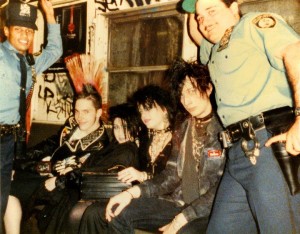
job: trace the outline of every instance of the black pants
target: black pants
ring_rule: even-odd
[[[1,186],[0,191],[1,201],[0,206],[1,216],[0,229],[0,233],[2,233],[2,222],[5,212],[10,191],[11,181],[12,171],[14,152],[14,138],[13,134],[9,134],[11,135],[6,135],[1,137],[0,144],[1,153],[0,151],[1,162],[0,169],[1,174],[0,176]]]
[[[141,198],[137,199],[133,199],[129,206],[125,208],[122,212],[109,223],[106,222],[104,213],[105,213],[106,204],[97,202],[87,208],[82,219],[79,233],[105,233],[109,234],[116,233],[134,233],[134,229],[141,229],[149,231],[158,232],[158,229],[171,222],[177,214],[181,213],[182,207],[178,207],[175,203],[155,198]],[[205,233],[208,221],[208,217],[203,219],[197,219],[189,223],[183,227],[181,229],[178,233],[187,234],[185,233],[194,234]]]

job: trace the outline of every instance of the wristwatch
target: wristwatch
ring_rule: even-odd
[[[300,116],[300,107],[295,107],[294,111],[295,117]]]

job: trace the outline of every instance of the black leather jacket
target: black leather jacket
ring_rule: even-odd
[[[207,139],[204,146],[205,152],[212,150],[220,153],[220,156],[213,159],[204,155],[200,165],[198,165],[199,169],[198,175],[199,185],[199,197],[189,204],[184,204],[182,196],[181,182],[183,165],[185,159],[183,147],[187,147],[185,145],[186,140],[185,136],[191,126],[192,120],[191,118],[186,119],[181,125],[179,129],[175,131],[173,138],[173,143],[172,154],[168,162],[165,170],[151,180],[147,181],[139,185],[141,192],[141,196],[148,197],[158,196],[163,199],[171,200],[175,202],[183,208],[182,212],[187,220],[191,221],[196,218],[204,217],[208,217],[210,213],[217,188],[222,175],[225,163],[225,159],[224,152],[218,139],[218,134],[222,129],[222,128],[220,123],[215,114],[207,127]]]
[[[78,127],[75,119],[72,115],[66,122],[64,126],[61,129],[56,135],[52,136],[33,147],[27,151],[25,159],[16,160],[14,164],[15,170],[24,170],[29,171],[36,172],[36,167],[38,162],[47,156],[51,156],[51,160],[54,164],[58,159],[59,160],[75,155],[78,157],[100,150],[106,147],[109,143],[109,138],[103,123],[101,121],[101,126],[96,130],[81,139],[77,141],[73,144],[68,141]]]

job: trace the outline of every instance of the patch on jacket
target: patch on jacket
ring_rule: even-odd
[[[219,149],[208,148],[205,153],[207,158],[212,159],[218,159],[222,157],[223,155],[223,150]]]
[[[272,15],[268,14],[263,14],[256,17],[256,18],[252,20],[252,23],[256,25],[257,27],[262,28],[273,28],[276,24],[276,20]]]

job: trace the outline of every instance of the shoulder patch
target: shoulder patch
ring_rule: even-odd
[[[273,28],[276,24],[276,20],[272,15],[268,14],[263,14],[256,17],[256,18],[252,20],[252,23],[256,25],[259,28]]]
[[[224,156],[223,152],[224,151],[220,149],[208,148],[206,149],[205,150],[205,156],[209,159],[218,159],[223,157]]]

